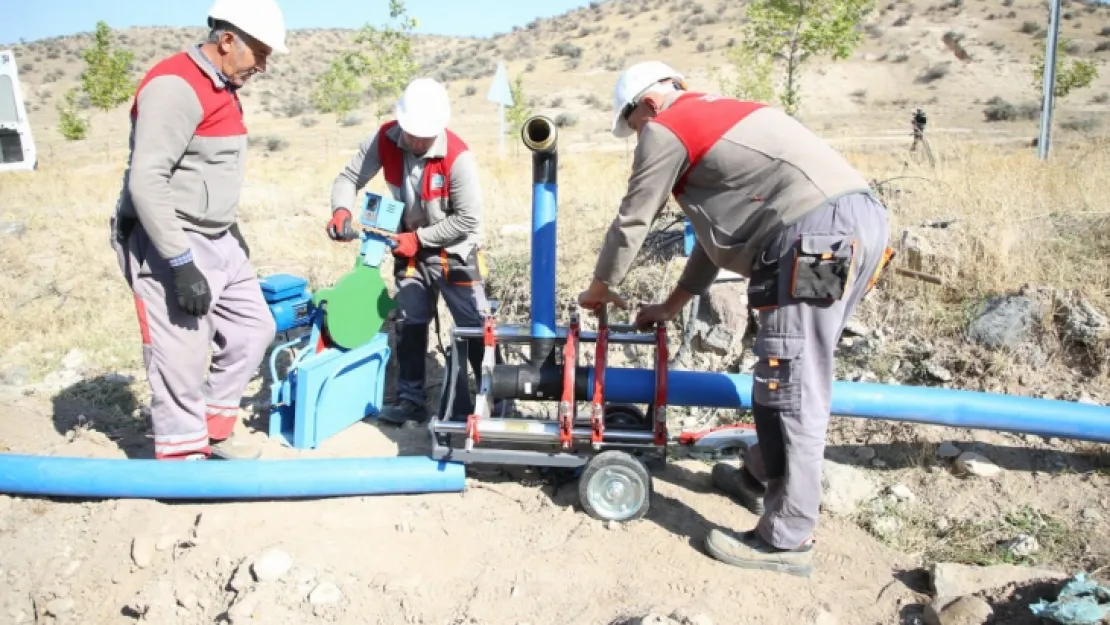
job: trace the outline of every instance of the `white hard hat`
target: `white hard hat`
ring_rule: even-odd
[[[450,118],[450,103],[447,90],[442,84],[431,78],[418,78],[409,83],[396,104],[395,115],[399,124],[404,131],[416,137],[429,138],[435,137],[446,128]]]
[[[633,134],[633,130],[623,118],[623,111],[627,105],[653,85],[669,78],[680,81],[684,80],[682,74],[664,63],[657,61],[647,61],[632,65],[623,72],[618,79],[613,92],[613,99],[614,115],[611,130],[614,135],[619,138],[624,138]]]
[[[208,12],[208,26],[212,27],[217,19],[232,24],[255,39],[271,48],[274,53],[287,54],[288,50],[285,44],[286,28],[283,13],[275,0],[215,0]]]

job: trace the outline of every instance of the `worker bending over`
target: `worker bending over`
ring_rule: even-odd
[[[131,111],[130,159],[112,223],[112,243],[136,304],[146,370],[153,395],[151,409],[156,459],[256,458],[261,449],[234,438],[241,396],[274,337],[274,324],[249,259],[249,250],[238,229],[237,220],[247,146],[247,132],[237,91],[251,76],[266,69],[271,53],[287,53],[283,13],[273,0],[216,0],[208,12],[208,41],[157,63],[139,83]]]
[[[424,380],[429,325],[435,315],[439,292],[443,297],[457,327],[482,327],[488,306],[484,285],[486,270],[480,243],[482,197],[475,156],[461,139],[447,127],[451,115],[447,89],[431,78],[416,78],[406,87],[395,107],[395,119],[386,123],[361,143],[356,154],[334,180],[331,193],[332,216],[326,227],[332,240],[349,241],[358,236],[352,225],[351,207],[355,205],[356,195],[380,170],[394,199],[405,204],[400,231],[393,252],[400,326],[396,352],[399,366],[397,405],[385,407],[378,418],[400,426],[407,421],[422,423],[427,419]],[[465,367],[460,365],[456,398],[451,418],[464,419],[473,409]],[[479,383],[483,348],[481,337],[463,343]]]
[[[627,306],[611,289],[625,277],[654,219],[672,194],[691,223],[698,240],[675,287],[665,301],[640,309],[635,323],[644,325],[671,320],[694,295],[706,291],[722,268],[750,278],[748,300],[759,315],[752,397],[758,440],[739,470],[722,463],[713,467],[713,482],[761,516],[754,529],[736,534],[713,529],[707,537],[707,550],[716,558],[732,565],[808,575],[812,569],[812,547],[821,494],[821,471],[834,370],[834,350],[845,325],[884,264],[888,230],[886,210],[872,194],[865,179],[838,153],[782,110],[758,103],[687,91],[681,74],[658,61],[633,65],[620,76],[614,91],[614,136],[639,135],[627,192],[605,237],[590,287],[578,296],[582,307],[594,308],[605,303]]]

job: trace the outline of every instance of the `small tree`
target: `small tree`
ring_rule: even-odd
[[[734,68],[734,78],[719,77],[722,93],[736,98],[762,102],[769,102],[773,100],[774,94],[772,75],[774,71],[774,59],[769,55],[760,53],[748,47],[740,45],[728,49],[725,54],[726,61]]]
[[[510,91],[514,105],[505,109],[506,127],[506,133],[510,136],[519,137],[523,124],[534,113],[528,104],[523,85],[523,75],[519,73],[510,85]],[[514,141],[515,153],[519,156],[520,141]]]
[[[312,103],[323,112],[335,112],[337,120],[345,116],[361,99],[359,93],[362,81],[366,82],[367,91],[375,98],[388,98],[401,92],[406,84],[414,78],[419,67],[412,49],[412,31],[417,25],[417,19],[407,16],[403,0],[390,0],[390,18],[398,23],[396,27],[387,25],[380,29],[368,24],[363,27],[353,40],[358,49],[345,51],[335,58],[321,78],[312,96]]]
[[[1086,61],[1069,57],[1067,50],[1071,40],[1058,39],[1056,54],[1056,72],[1053,91],[1054,99],[1063,100],[1071,91],[1089,86],[1099,75],[1094,61]],[[1042,46],[1042,54],[1032,57],[1033,69],[1033,86],[1043,105],[1044,76],[1046,61]]]
[[[82,54],[87,66],[81,77],[83,91],[87,94],[91,105],[103,111],[108,111],[127,101],[134,93],[136,84],[130,75],[130,67],[134,57],[133,53],[122,49],[114,49],[112,31],[104,21],[99,21],[96,26],[93,45],[85,49]]]
[[[337,122],[343,118],[359,104],[361,90],[356,69],[352,64],[350,53],[344,52],[334,60],[318,81],[317,89],[312,92],[310,99],[313,105],[322,112],[335,112]]]
[[[88,120],[80,116],[77,100],[79,92],[78,87],[73,87],[66,92],[62,101],[58,102],[56,106],[60,117],[58,127],[59,133],[67,140],[74,141],[86,139],[89,128]]]
[[[513,102],[513,106],[506,108],[507,134],[515,134],[519,133],[523,124],[532,114],[532,109],[528,106],[527,97],[524,91],[523,82],[523,75],[518,74],[511,84],[510,89]]]
[[[796,114],[801,101],[800,79],[802,66],[813,57],[827,57],[837,61],[848,58],[862,39],[862,23],[872,9],[874,0],[753,0],[748,7],[743,41],[728,59],[737,77],[734,82],[722,82],[722,89],[730,96],[769,100],[774,90],[771,79],[776,63],[782,62],[780,103],[789,114]]]

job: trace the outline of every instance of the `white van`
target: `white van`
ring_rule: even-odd
[[[21,170],[28,171],[37,169],[37,151],[33,140],[30,123],[25,108],[23,94],[18,76],[17,63],[12,50],[0,50],[0,173]]]

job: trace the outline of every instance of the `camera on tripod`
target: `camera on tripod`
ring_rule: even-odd
[[[925,112],[920,107],[914,111],[912,122],[915,134],[923,133],[927,121]]]

